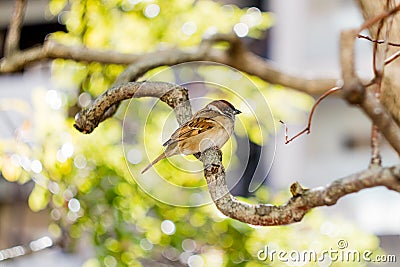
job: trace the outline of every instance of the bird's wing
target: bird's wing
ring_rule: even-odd
[[[163,144],[163,146],[166,146],[179,141],[195,136],[212,129],[213,128],[218,124],[215,120],[214,120],[210,118],[198,117],[191,120],[190,120],[183,125],[179,128],[173,133],[168,141]]]

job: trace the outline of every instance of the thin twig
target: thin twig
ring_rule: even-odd
[[[314,112],[320,102],[328,96],[342,89],[341,87],[335,87],[333,88],[332,88],[327,91],[317,99],[312,108],[308,118],[308,122],[306,128],[301,131],[289,139],[288,134],[288,128],[286,124],[281,119],[280,121],[285,127],[285,144],[287,144],[289,143],[298,137],[304,134],[304,133],[309,134],[310,134],[311,130],[311,125]]]
[[[378,43],[374,43],[373,46],[373,52],[372,61],[373,71],[374,75],[376,84],[378,84],[378,88],[379,87],[383,73],[382,67],[378,66],[378,62],[377,64],[379,54],[378,53]],[[383,19],[379,21],[379,25],[378,27],[376,36],[379,37],[383,26],[384,24],[384,19]],[[375,91],[379,91],[379,89],[375,89]],[[386,44],[386,39],[384,39],[385,41]]]
[[[385,43],[385,40],[378,40],[374,39],[369,36],[364,35],[360,34],[359,33],[357,37],[361,39],[365,39],[378,44],[382,44]],[[387,42],[387,43],[389,46],[400,47],[400,43]]]
[[[398,51],[389,57],[385,59],[384,64],[387,65],[396,60],[400,55],[400,51]]]
[[[27,0],[16,0],[13,15],[12,15],[8,31],[5,39],[5,43],[4,54],[6,57],[11,55],[18,51],[19,51],[19,43],[22,24],[26,7]]]
[[[376,82],[375,83],[375,78],[372,78],[368,83],[364,84],[361,85],[366,88],[371,86],[375,84]]]
[[[390,10],[386,12],[384,12],[372,18],[365,22],[360,27],[357,31],[359,33],[366,29],[370,27],[381,20],[400,11],[400,5],[397,5],[397,6]]]

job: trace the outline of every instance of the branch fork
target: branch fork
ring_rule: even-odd
[[[400,184],[399,180],[400,166],[385,168],[368,169],[359,173],[351,175],[335,181],[327,186],[311,189],[305,189],[299,183],[294,183],[290,188],[292,196],[286,204],[279,206],[268,204],[259,204],[253,205],[238,200],[230,193],[226,183],[226,176],[225,169],[222,163],[222,152],[217,148],[211,148],[200,154],[199,158],[204,164],[204,174],[212,200],[220,211],[227,216],[249,224],[267,226],[288,224],[300,221],[309,210],[316,207],[333,205],[342,197],[350,193],[358,192],[363,189],[378,186],[383,186],[400,192]],[[174,109],[180,126],[192,117],[192,112],[190,106],[188,93],[186,89],[174,84],[159,82],[130,82],[113,87],[103,94],[88,108],[77,115],[76,128],[86,133],[93,131],[102,117],[103,113],[109,106],[113,106],[119,101],[130,98],[147,97],[154,97],[159,98]]]
[[[297,182],[291,185],[290,190],[292,196],[284,205],[259,204],[253,205],[238,200],[230,193],[226,183],[226,175],[222,160],[222,152],[217,148],[211,148],[196,156],[204,163],[204,174],[212,200],[220,211],[227,216],[248,224],[267,226],[288,224],[301,221],[307,212],[315,207],[335,205],[342,196],[368,188],[382,186],[400,193],[400,165],[389,167],[376,166],[334,181],[326,186],[308,189],[304,188]],[[127,79],[135,78],[157,65],[153,63],[141,63],[139,68],[133,64],[116,82],[114,86],[102,95],[87,109],[78,114],[75,126],[78,130],[89,133],[103,120],[104,112],[124,99],[149,96],[159,98],[174,108],[180,126],[192,116],[187,90],[176,85],[158,82],[127,82]],[[340,55],[343,83],[342,87],[335,87],[328,91],[318,100],[310,115],[308,127],[303,131],[309,133],[312,115],[318,103],[325,97],[334,92],[341,90],[343,96],[349,103],[360,107],[382,133],[397,152],[400,152],[400,130],[388,111],[382,106],[374,93],[362,84],[356,73],[356,69],[354,61],[354,43],[359,33],[356,29],[342,32],[340,40],[341,53]],[[231,53],[243,53],[243,47],[232,45]],[[258,58],[251,56],[247,58],[242,55],[240,64],[245,64],[249,58],[253,58],[256,63]],[[374,24],[368,21],[361,28]],[[381,16],[380,20],[374,17],[373,21],[379,21],[385,17]],[[380,80],[375,78],[369,86]],[[393,11],[386,14],[392,15]],[[228,62],[233,65],[232,61]]]

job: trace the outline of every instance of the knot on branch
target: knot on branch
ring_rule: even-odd
[[[290,186],[290,191],[293,197],[297,197],[302,195],[304,192],[308,190],[308,189],[303,188],[297,181]]]
[[[343,85],[343,94],[346,100],[351,104],[359,104],[363,102],[365,95],[365,88],[362,84],[358,79],[354,79],[356,80],[353,80],[349,83]]]
[[[201,160],[203,161],[204,165],[205,166],[218,165],[222,165],[222,154],[221,150],[217,147],[214,147],[210,148],[201,153]]]
[[[255,213],[260,216],[264,216],[268,215],[274,210],[275,206],[270,204],[257,204],[255,207]]]
[[[222,153],[220,149],[216,148],[210,148],[202,153],[199,160],[203,161],[204,167],[204,172],[206,177],[217,174],[217,173],[225,171],[224,170],[224,168],[222,164]]]
[[[185,88],[180,86],[176,86],[162,96],[160,99],[174,109],[180,104],[181,104],[189,99],[188,90]]]
[[[217,177],[224,177],[225,173],[225,170],[223,165],[222,164],[222,153],[220,149],[216,147],[212,147],[202,152],[199,159],[203,162],[204,168],[204,175],[208,184],[209,184],[216,181],[214,180],[219,178]]]
[[[209,176],[212,175],[217,174],[219,170],[221,167],[221,165],[215,164],[211,164],[204,167],[205,176]]]

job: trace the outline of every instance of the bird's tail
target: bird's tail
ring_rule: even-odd
[[[142,170],[141,174],[145,173],[148,169],[149,169],[155,164],[166,157],[166,155],[167,154],[163,153],[160,155],[146,167],[146,168]]]

